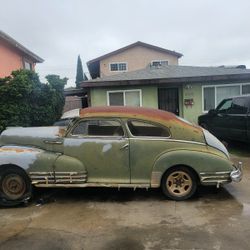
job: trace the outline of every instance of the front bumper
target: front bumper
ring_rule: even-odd
[[[235,171],[234,169],[230,174],[230,177],[232,181],[236,182],[240,182],[242,178],[243,174],[242,169],[242,162],[240,162],[239,161],[238,166],[233,166],[235,167]]]
[[[234,169],[230,172],[231,171],[219,172],[204,172],[200,173],[200,181],[202,185],[215,185],[218,187],[222,185],[223,184],[229,183],[233,181],[236,182],[240,182],[242,178],[243,174],[242,169],[242,163],[240,162],[239,161],[238,166],[233,165]]]

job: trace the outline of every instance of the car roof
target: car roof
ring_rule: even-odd
[[[195,141],[204,142],[203,134],[201,128],[188,122],[172,113],[165,111],[157,109],[140,107],[118,106],[104,106],[102,107],[93,107],[85,108],[80,110],[80,117],[83,118],[107,117],[128,118],[133,119],[133,118],[147,121],[151,122],[156,122],[165,126],[171,129],[171,131],[175,138],[185,140],[191,140]]]
[[[93,117],[97,116],[114,117],[126,117],[131,118],[140,116],[141,118],[143,117],[148,120],[148,119],[153,118],[157,118],[157,119],[161,118],[165,120],[177,119],[175,115],[174,114],[169,112],[151,108],[138,107],[122,106],[104,106],[102,107],[93,107],[85,108],[80,110],[80,117]]]

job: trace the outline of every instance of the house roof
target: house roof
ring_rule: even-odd
[[[156,46],[139,41],[136,42],[131,44],[127,46],[123,47],[119,49],[106,54],[91,60],[87,62],[87,65],[92,78],[98,77],[98,75],[97,71],[100,70],[99,65],[99,61],[106,58],[111,56],[122,52],[137,46],[140,46],[155,50],[166,53],[170,54],[179,58],[183,56],[182,54],[171,50],[166,49]]]
[[[2,31],[0,29],[0,39],[2,39],[12,46],[26,55],[30,58],[35,62],[37,63],[41,63],[44,62],[44,59],[43,59],[37,55],[26,48],[21,44],[11,37]]]
[[[159,67],[147,66],[149,67],[139,70],[130,72],[126,72],[119,74],[82,82],[81,86],[86,88],[89,87],[114,86],[117,85],[137,85],[169,83],[195,82],[204,81],[239,80],[250,79],[250,69],[246,69],[241,67],[206,67],[190,66],[168,65]]]

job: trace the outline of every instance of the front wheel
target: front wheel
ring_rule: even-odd
[[[191,197],[195,192],[197,188],[197,180],[195,175],[192,170],[186,167],[182,166],[178,166],[170,169],[166,171],[162,178],[161,186],[163,192],[167,197],[177,201],[185,200]]]
[[[12,206],[17,205],[25,201],[25,200],[30,198],[31,194],[31,185],[30,181],[28,177],[22,170],[11,166],[4,169],[4,170],[0,172],[0,204],[4,206]]]

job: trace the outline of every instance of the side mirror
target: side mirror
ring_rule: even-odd
[[[208,111],[208,114],[212,116],[216,115],[217,113],[218,112],[214,109],[212,109]]]

